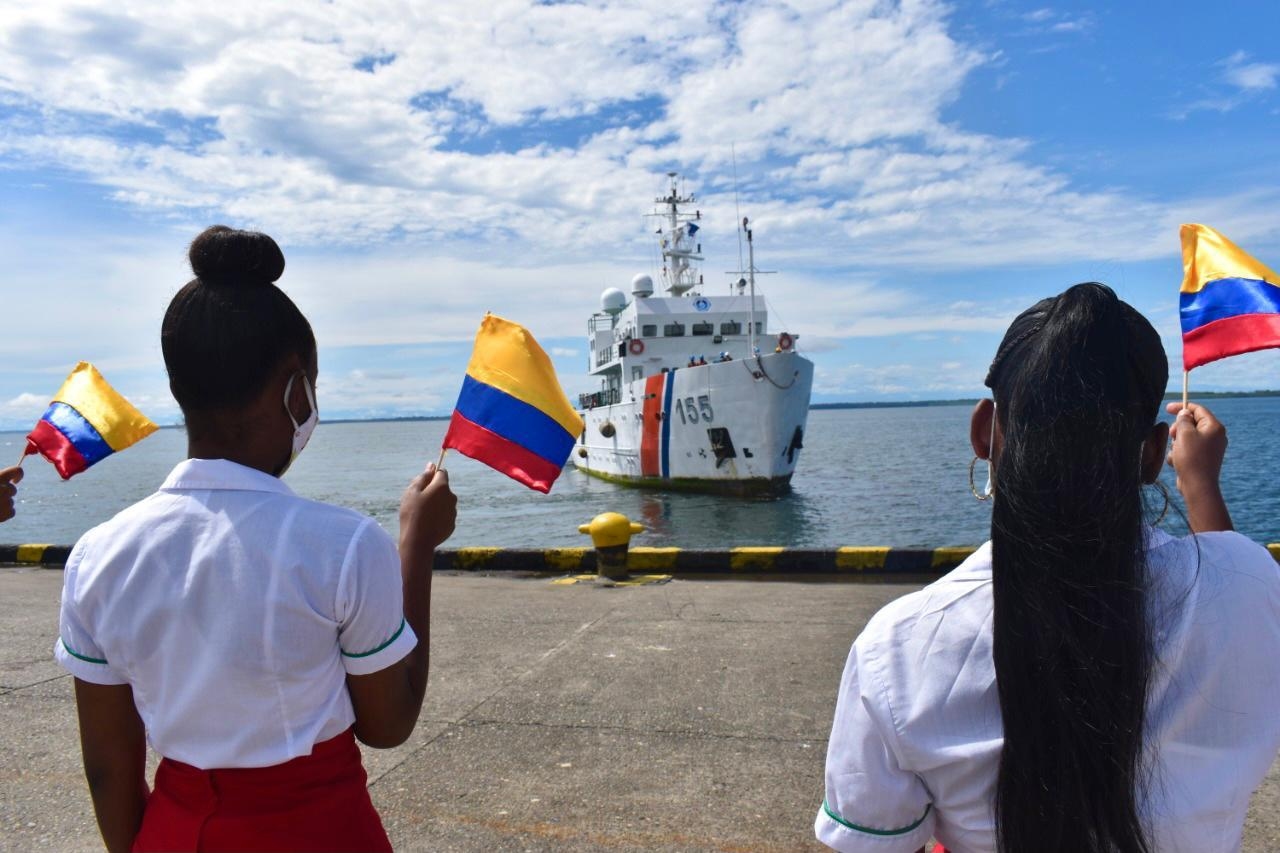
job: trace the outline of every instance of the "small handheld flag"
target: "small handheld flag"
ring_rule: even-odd
[[[1198,224],[1183,224],[1180,230],[1184,270],[1180,299],[1184,367],[1186,371],[1221,358],[1273,347],[1280,347],[1280,276],[1241,249],[1213,228]]]
[[[156,431],[158,427],[110,386],[94,366],[86,362],[79,362],[56,394],[45,413],[28,436],[23,456],[38,453],[50,461],[64,480],[81,472],[112,453],[126,448]]]
[[[546,494],[559,474],[585,424],[563,393],[550,359],[526,328],[491,314],[486,314],[478,332],[461,390],[442,448],[452,448]]]

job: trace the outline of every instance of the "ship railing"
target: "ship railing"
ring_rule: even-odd
[[[591,409],[607,405],[619,404],[621,397],[620,389],[605,389],[603,390],[591,393],[579,394],[579,409]]]

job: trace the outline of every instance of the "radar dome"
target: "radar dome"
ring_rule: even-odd
[[[610,287],[604,290],[601,296],[601,302],[602,310],[609,315],[616,315],[624,309],[627,303],[626,295],[619,289]]]
[[[632,295],[639,297],[647,297],[652,295],[653,291],[653,282],[651,277],[646,274],[637,274],[632,281]]]

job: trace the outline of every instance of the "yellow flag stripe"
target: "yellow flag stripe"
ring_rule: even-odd
[[[482,322],[466,372],[474,379],[498,389],[538,409],[554,420],[573,436],[580,435],[585,424],[565,396],[550,359],[533,337],[522,326],[489,313]]]
[[[1212,281],[1227,278],[1236,278],[1260,280],[1280,287],[1280,277],[1267,266],[1250,255],[1215,229],[1201,224],[1183,224],[1180,229],[1184,270],[1184,277],[1181,287],[1181,293],[1197,293]]]
[[[56,402],[62,402],[73,408],[93,426],[113,451],[120,451],[156,431],[158,427],[109,385],[93,365],[80,361],[52,399]]]

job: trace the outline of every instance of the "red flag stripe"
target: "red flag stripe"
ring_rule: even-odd
[[[446,448],[455,449],[467,456],[478,460],[531,488],[548,493],[563,467],[551,463],[537,454],[469,420],[455,410],[443,443]]]

